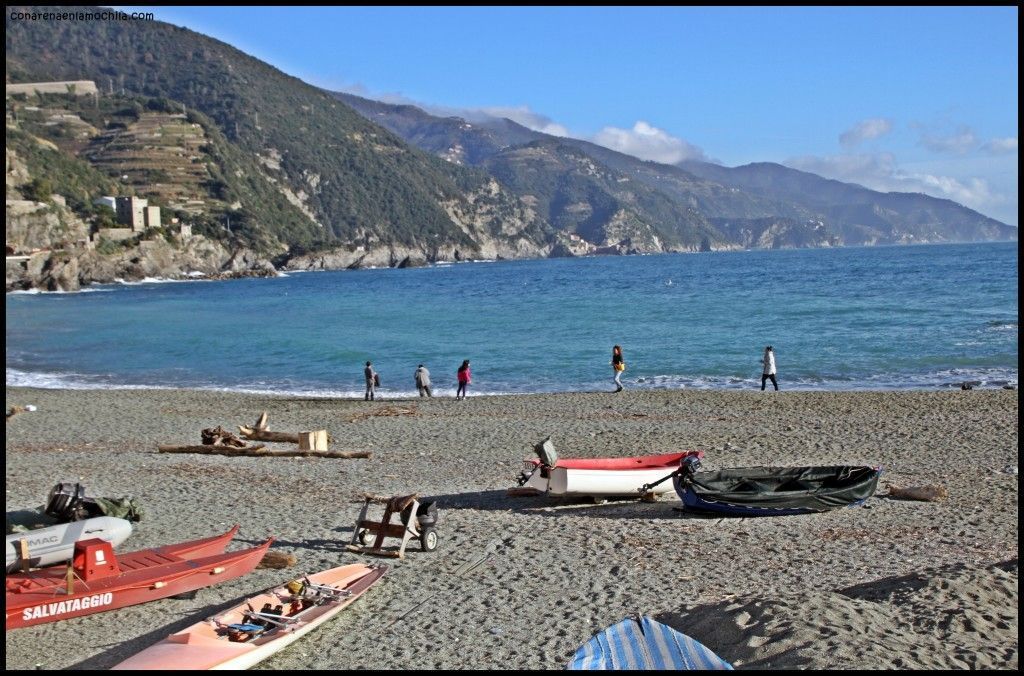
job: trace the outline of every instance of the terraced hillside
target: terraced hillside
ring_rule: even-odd
[[[132,186],[136,193],[153,199],[169,208],[195,213],[210,209],[209,185],[213,178],[208,166],[210,158],[204,149],[210,142],[201,124],[188,121],[186,114],[142,113],[137,121],[129,123],[127,127],[115,126],[96,134],[83,154],[94,166],[112,176],[119,177],[123,185]]]
[[[516,199],[482,171],[455,166],[414,148],[392,133],[368,121],[326,93],[217,40],[162,22],[44,22],[7,20],[5,34],[7,75],[11,83],[88,79],[99,83],[114,82],[125,95],[168,101],[165,112],[179,112],[182,106],[203,116],[207,133],[217,137],[221,174],[212,167],[211,192],[229,204],[237,204],[253,241],[264,243],[264,250],[357,249],[387,251],[399,260],[409,255],[430,259],[478,255],[487,248],[518,255],[540,255],[550,247],[550,225],[528,214],[521,220],[496,223],[478,210],[482,195],[490,195],[510,212],[518,208]],[[289,209],[268,210],[269,193],[274,193]]]

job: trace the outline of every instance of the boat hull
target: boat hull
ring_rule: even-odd
[[[283,585],[251,598],[236,606],[182,630],[113,667],[117,670],[137,669],[142,670],[221,670],[250,668],[286,647],[339,613],[358,598],[387,572],[387,566],[373,566],[351,563],[306,577],[311,583],[348,591],[347,596],[302,610],[292,615],[288,628],[270,630],[263,636],[244,642],[233,642],[228,639],[223,628],[229,625],[245,623],[245,610],[262,608],[266,604],[288,604],[292,598],[290,591]]]
[[[212,538],[119,555],[116,562],[121,570],[119,574],[88,581],[75,581],[73,593],[67,595],[65,577],[68,566],[60,565],[20,574],[6,575],[6,630],[93,614],[186,593],[252,572],[274,539],[252,548],[235,552],[224,553],[227,544],[237,530],[237,526],[226,534]]]
[[[641,488],[666,477],[679,468],[680,462],[687,457],[703,457],[703,451],[684,451],[686,452],[624,458],[576,459],[559,459],[553,468],[542,465],[538,459],[525,460],[527,467],[523,472],[530,477],[523,485],[554,496],[577,497],[639,497]],[[672,491],[672,485],[666,481],[649,490],[650,494],[659,495]]]
[[[875,492],[882,469],[862,466],[781,467],[734,468],[715,472],[698,472],[688,477],[681,474],[673,477],[673,486],[688,511],[741,517],[794,515],[820,512],[861,504]]]
[[[109,542],[114,548],[125,541],[132,533],[132,523],[124,519],[106,516],[101,516],[79,521],[64,523],[6,536],[6,572],[9,573],[20,568],[22,563],[18,547],[18,541],[25,538],[28,542],[29,559],[29,567],[41,567],[68,561],[72,558],[76,542],[83,539],[96,538]]]

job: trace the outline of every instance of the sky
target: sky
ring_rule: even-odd
[[[960,203],[1003,222],[1018,226],[1018,7],[1012,6],[964,7],[360,7],[155,7],[131,6],[120,10],[154,12],[155,18],[219,39],[315,86],[390,102],[412,103],[434,113],[472,117],[483,113],[508,117],[538,131],[588,140],[644,159],[670,163],[692,158],[732,166],[755,162],[773,162],[881,191],[921,192]]]

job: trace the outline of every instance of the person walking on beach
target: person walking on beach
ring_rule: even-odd
[[[365,400],[370,401],[375,400],[375,388],[379,383],[379,376],[374,370],[371,361],[367,361],[364,369],[364,373],[366,385]]]
[[[422,364],[420,364],[415,372],[414,377],[415,383],[420,397],[432,397],[431,389],[430,376],[428,369]]]
[[[457,372],[458,385],[456,399],[458,400],[465,399],[467,386],[471,381],[470,361],[468,359],[463,361]]]
[[[763,368],[761,383],[761,390],[764,391],[766,387],[766,382],[769,378],[773,384],[775,390],[778,391],[779,389],[776,377],[776,372],[775,355],[772,346],[769,345],[765,348],[762,360]]]
[[[621,347],[614,344],[611,363],[613,368],[614,378],[614,382],[616,386],[615,392],[621,392],[624,388],[620,380],[621,373],[625,370],[625,365]]]

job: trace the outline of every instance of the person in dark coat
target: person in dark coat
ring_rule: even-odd
[[[612,359],[611,363],[613,367],[614,377],[614,382],[616,386],[615,392],[621,392],[624,388],[620,379],[621,374],[625,369],[625,364],[622,352],[622,348],[618,345],[614,345],[613,350]]]
[[[364,397],[365,400],[370,401],[375,399],[375,387],[378,382],[378,375],[374,370],[371,361],[367,361],[364,369],[364,373],[366,385],[366,389]]]

